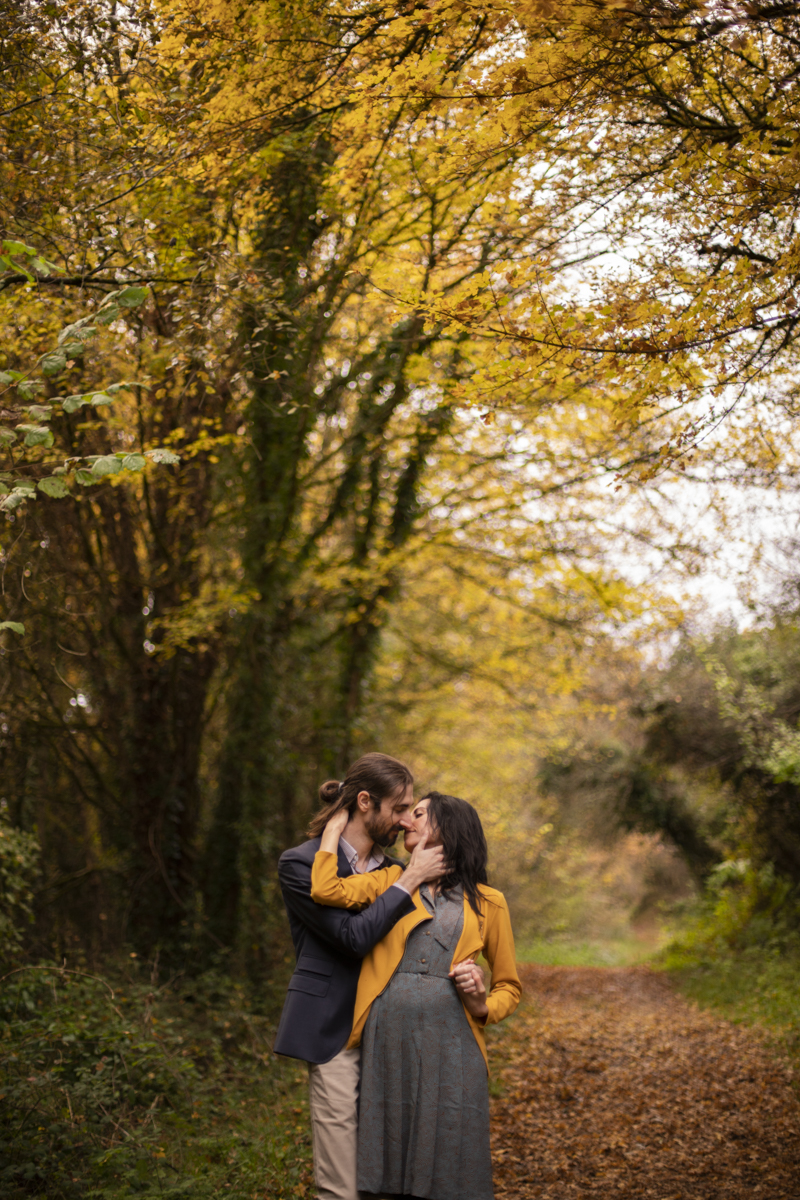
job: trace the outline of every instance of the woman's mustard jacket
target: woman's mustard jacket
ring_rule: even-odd
[[[514,943],[507,903],[501,892],[485,885],[479,885],[482,913],[479,918],[465,896],[463,929],[454,954],[452,965],[483,953],[491,970],[491,989],[487,999],[488,1016],[482,1024],[465,1009],[468,1021],[487,1063],[483,1024],[498,1022],[513,1012],[519,1003],[521,987],[516,968]],[[358,1046],[372,1003],[386,988],[402,959],[409,934],[418,925],[433,918],[425,907],[417,889],[412,897],[416,909],[403,917],[363,960],[357,993],[352,1034],[347,1044],[349,1048]],[[320,851],[316,855],[312,871],[311,894],[313,900],[324,905],[357,909],[364,907],[402,877],[402,867],[393,866],[362,874],[339,878],[337,854]]]

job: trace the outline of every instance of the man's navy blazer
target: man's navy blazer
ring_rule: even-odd
[[[311,869],[321,838],[315,838],[285,852],[279,860],[278,872],[297,958],[296,968],[290,982],[274,1046],[274,1052],[314,1063],[326,1063],[344,1047],[352,1028],[357,987],[362,959],[389,931],[400,918],[413,910],[413,900],[402,888],[391,887],[359,913],[317,904],[311,900]],[[338,874],[346,877],[353,873],[341,849],[338,851]]]

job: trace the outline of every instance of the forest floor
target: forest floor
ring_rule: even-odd
[[[579,1200],[584,1197],[666,1200],[796,1200],[800,1197],[800,1101],[792,1085],[792,1069],[757,1030],[742,1028],[698,1008],[679,995],[662,974],[642,966],[619,968],[529,966],[520,969],[526,994],[516,1016],[494,1034],[491,1044],[494,1178],[497,1200]]]

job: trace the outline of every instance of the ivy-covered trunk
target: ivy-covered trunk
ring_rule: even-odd
[[[300,499],[300,475],[317,406],[312,384],[319,339],[304,323],[307,264],[324,224],[316,218],[329,148],[311,135],[300,134],[270,175],[270,204],[265,210],[251,265],[262,280],[263,302],[249,305],[242,315],[244,357],[250,388],[247,449],[242,463],[244,505],[242,513],[241,562],[243,585],[253,599],[240,623],[238,643],[231,648],[232,676],[227,692],[225,736],[220,756],[216,803],[205,855],[204,874],[205,907],[211,933],[218,942],[236,950],[239,963],[257,976],[264,968],[269,954],[265,940],[278,899],[269,885],[270,867],[292,836],[291,763],[281,737],[279,677],[294,618],[292,608],[293,550]]]

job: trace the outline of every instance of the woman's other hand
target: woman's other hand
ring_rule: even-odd
[[[334,814],[327,823],[323,832],[320,844],[320,850],[333,853],[337,853],[339,840],[349,822],[349,812],[343,808]]]
[[[470,1014],[478,1020],[484,1020],[488,1017],[484,972],[473,960],[469,959],[456,964],[449,973],[449,977],[453,980],[464,1005]]]

